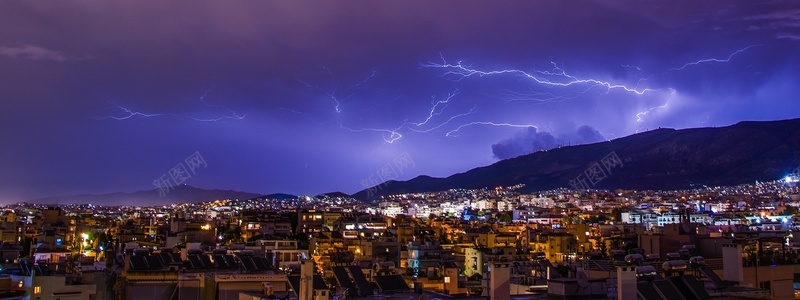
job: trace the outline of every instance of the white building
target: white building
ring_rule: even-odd
[[[405,214],[405,210],[398,203],[394,202],[383,202],[381,203],[380,204],[381,210],[381,214],[387,216],[394,218],[398,215]]]
[[[21,282],[23,287],[26,291],[26,295],[25,300],[32,300],[30,299],[43,300],[69,299],[82,300],[89,300],[95,298],[97,288],[95,284],[74,284],[66,285],[66,276],[31,276],[11,275],[13,282]]]

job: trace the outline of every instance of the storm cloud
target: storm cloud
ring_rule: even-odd
[[[500,159],[505,159],[512,158],[540,151],[544,151],[560,147],[587,144],[604,141],[605,139],[597,130],[587,125],[579,126],[574,132],[569,132],[561,135],[557,138],[553,136],[550,132],[543,132],[534,127],[525,128],[520,130],[510,138],[501,141],[491,146],[494,157]]]
[[[611,139],[658,127],[724,126],[744,120],[772,120],[799,117],[800,47],[797,4],[792,1],[588,1],[577,3],[555,0],[498,2],[491,5],[476,1],[206,1],[115,1],[85,0],[50,2],[0,0],[0,154],[0,202],[11,203],[38,197],[86,193],[129,192],[154,188],[152,182],[191,153],[200,152],[209,166],[185,183],[193,186],[267,193],[315,194],[334,191],[357,192],[396,156],[407,152],[416,167],[397,173],[397,181],[424,175],[442,177],[518,155],[555,147]],[[548,125],[561,122],[588,126],[563,129]],[[442,66],[460,64],[474,73]]]

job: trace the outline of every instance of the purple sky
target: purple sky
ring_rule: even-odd
[[[47,196],[154,189],[152,182],[197,151],[208,163],[185,182],[193,186],[270,193],[313,194],[332,191],[357,192],[365,180],[379,180],[378,170],[403,154],[414,160],[398,176],[405,180],[419,175],[444,176],[511,157],[555,146],[611,139],[658,127],[679,128],[728,125],[743,120],[770,120],[800,117],[800,2],[796,1],[544,1],[212,1],[1,1],[0,11],[0,202],[22,201]]]

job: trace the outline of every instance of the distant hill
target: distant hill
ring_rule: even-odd
[[[328,192],[330,193],[325,193],[317,196],[317,197],[321,197],[326,196],[332,198],[350,198],[351,196],[345,193],[341,192]]]
[[[193,203],[223,199],[250,199],[258,197],[259,194],[228,190],[208,190],[181,184],[161,197],[157,189],[127,193],[89,194],[69,196],[51,197],[36,199],[28,202],[47,204],[67,204],[72,203],[102,205],[125,205],[148,206],[165,205],[177,203]]]
[[[283,201],[284,200],[291,200],[299,198],[297,197],[299,196],[289,194],[281,193],[273,193],[275,194],[261,195],[263,196],[253,197],[256,198],[277,200],[279,200]]]
[[[455,188],[489,188],[522,184],[526,185],[523,191],[530,192],[566,187],[584,187],[590,189],[681,189],[704,185],[712,186],[737,184],[776,180],[790,173],[800,165],[800,119],[759,122],[748,121],[725,127],[686,129],[660,129],[636,134],[606,142],[552,149],[501,161],[444,178],[422,176],[406,181],[392,181],[354,194],[355,199],[372,200],[381,195],[415,192],[440,191]]]

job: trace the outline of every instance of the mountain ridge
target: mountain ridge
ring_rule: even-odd
[[[411,180],[386,182],[355,193],[353,197],[363,200],[373,200],[389,194],[441,191],[456,188],[487,188],[525,184],[524,193],[566,187],[584,187],[588,189],[676,189],[689,188],[695,185],[733,185],[760,180],[764,181],[780,179],[800,165],[800,118],[776,121],[742,121],[730,126],[681,129],[661,128],[603,142],[558,148],[524,155],[500,161],[442,178],[419,176]],[[620,159],[618,168],[607,168],[604,159],[613,154]],[[588,175],[601,175],[590,180]]]
[[[498,161],[492,164],[438,178],[422,174],[406,181],[388,181],[356,193],[351,196],[361,200],[372,200],[389,194],[442,191],[454,188],[490,188],[525,183],[524,193],[570,186],[577,182],[590,189],[680,189],[700,185],[733,185],[757,181],[769,181],[782,178],[800,165],[800,118],[776,121],[742,121],[729,126],[680,129],[660,128],[604,142],[556,148]],[[247,199],[268,198],[293,199],[299,196],[281,193],[267,194],[215,189],[205,189],[182,185],[160,196],[156,189],[125,193],[87,194],[38,198],[27,202],[45,204],[68,203],[149,206],[179,203],[195,203],[220,199]],[[604,176],[599,180],[587,181],[592,167],[600,167]],[[609,168],[603,160],[612,154],[619,158],[620,166]],[[329,192],[317,196],[341,197],[350,195],[339,192]]]

